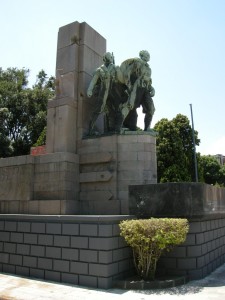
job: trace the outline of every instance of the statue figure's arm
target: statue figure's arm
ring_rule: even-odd
[[[150,96],[153,97],[154,97],[155,93],[155,90],[151,85],[149,91],[150,92]]]
[[[92,79],[87,90],[87,96],[90,97],[92,96],[93,92],[93,90],[95,86],[96,85],[99,78],[99,74],[98,69],[97,69],[94,74]]]

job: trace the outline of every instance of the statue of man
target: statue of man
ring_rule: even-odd
[[[92,116],[89,126],[89,134],[92,134],[95,123],[98,117],[102,112],[106,112],[107,114],[107,102],[110,90],[112,86],[112,84],[116,77],[116,67],[114,63],[114,59],[112,53],[108,52],[104,54],[103,59],[104,64],[95,70],[93,77],[89,85],[87,92],[87,96],[89,97],[94,96],[96,99],[96,105],[94,110]]]
[[[150,59],[150,54],[145,50],[141,50],[139,54],[140,58],[143,60],[144,64],[141,86],[141,90],[143,88],[142,94],[142,98],[140,102],[140,105],[141,103],[143,110],[144,115],[145,113],[144,124],[144,129],[146,132],[149,128],[151,124],[152,118],[155,111],[154,103],[153,102],[152,98],[155,94],[155,89],[152,87],[151,70],[149,66],[148,62]]]
[[[148,62],[150,59],[150,55],[148,51],[144,50],[139,52],[139,58],[130,59],[129,69],[127,71],[127,82],[129,82],[129,86],[130,94],[129,101],[132,108],[124,122],[124,126],[128,127],[131,130],[136,130],[137,118],[137,114],[136,109],[141,105],[143,109],[143,113],[145,114],[144,123],[144,130],[146,131],[149,129],[155,109],[154,104],[152,98],[155,94],[155,90],[152,86],[151,72],[151,68],[149,66]]]

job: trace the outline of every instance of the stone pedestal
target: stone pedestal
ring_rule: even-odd
[[[138,132],[126,132],[126,134],[120,135],[105,136],[97,138],[87,139],[81,140],[78,145],[78,151],[80,159],[80,205],[81,213],[86,214],[129,214],[128,203],[128,185],[141,184],[156,183],[157,179],[156,168],[156,160],[155,137],[148,133]]]

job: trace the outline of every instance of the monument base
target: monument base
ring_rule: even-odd
[[[157,178],[156,169],[156,161],[155,138],[151,133],[139,132],[129,132],[122,135],[111,135],[85,139],[78,142],[78,154],[62,152],[31,156],[31,155],[0,159],[0,213],[13,214],[45,214],[52,215],[81,214],[85,215],[102,214],[109,215],[129,214],[128,199],[128,185],[155,183]]]
[[[121,279],[129,278],[135,273],[133,265],[132,252],[120,235],[118,224],[122,220],[134,218],[136,216],[83,216],[9,215],[0,215],[0,272],[15,274],[24,276],[98,288],[111,288]],[[218,214],[210,218],[194,220],[189,220],[190,228],[186,242],[160,258],[157,267],[157,272],[168,276],[184,276],[191,280],[203,278],[225,262],[225,248],[224,244],[225,234],[225,214]]]
[[[128,187],[131,185],[156,183],[157,179],[156,152],[156,139],[154,133],[141,131],[139,132],[125,131],[125,133],[120,135],[116,134],[83,139],[78,143],[78,151],[80,159],[80,213],[85,214],[129,214],[128,199]]]

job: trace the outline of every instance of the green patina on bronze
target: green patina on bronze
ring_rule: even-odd
[[[87,97],[93,97],[96,102],[96,104],[89,126],[89,133],[90,135],[94,134],[94,125],[100,113],[105,113],[106,119],[106,126],[105,133],[115,132],[120,134],[124,127],[136,132],[137,128],[137,114],[136,109],[141,106],[145,115],[144,124],[144,130],[146,131],[150,130],[150,126],[155,109],[152,98],[155,94],[155,91],[152,85],[151,69],[148,63],[150,59],[149,51],[143,50],[139,52],[139,58],[131,58],[124,61],[120,66],[116,66],[114,62],[114,58],[112,53],[108,52],[103,56],[103,60],[104,64],[97,68],[94,72],[93,77],[89,85],[87,92]]]

